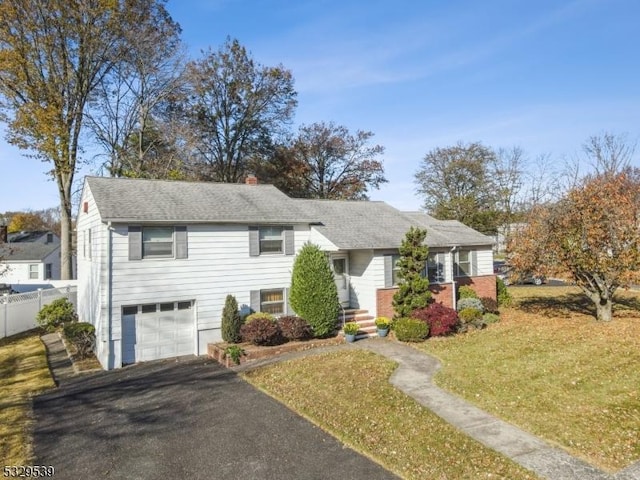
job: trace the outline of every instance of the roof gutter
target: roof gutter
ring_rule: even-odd
[[[108,352],[109,352],[107,361],[109,368],[115,368],[113,364],[115,357],[112,344],[113,319],[112,310],[112,300],[113,278],[113,263],[112,259],[113,243],[113,228],[110,220],[107,224],[107,267],[108,271],[107,288],[107,340]]]

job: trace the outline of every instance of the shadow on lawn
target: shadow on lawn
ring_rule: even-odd
[[[558,296],[550,297],[530,297],[524,298],[518,301],[518,305],[520,309],[528,313],[534,313],[550,317],[564,316],[574,314],[586,315],[595,317],[596,313],[595,305],[585,294],[579,293],[569,293]],[[640,312],[640,297],[636,296],[615,294],[614,299],[613,312],[614,316],[638,316]]]

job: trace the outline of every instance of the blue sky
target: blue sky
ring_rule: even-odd
[[[492,147],[522,147],[533,166],[537,155],[548,154],[556,166],[580,156],[582,143],[591,135],[607,132],[628,134],[630,140],[637,141],[640,135],[640,3],[635,0],[499,0],[425,0],[421,1],[391,0],[169,0],[167,7],[173,18],[181,24],[190,56],[196,57],[209,47],[216,49],[230,36],[237,39],[250,50],[255,60],[264,65],[282,64],[293,72],[299,101],[295,124],[332,121],[350,128],[374,132],[373,141],[386,147],[384,162],[388,183],[370,195],[405,210],[419,209],[422,200],[415,195],[414,175],[423,156],[432,149],[475,140]],[[0,163],[3,181],[0,190],[0,211],[45,208],[58,205],[57,188],[44,174],[50,165],[27,158],[0,139]],[[86,165],[79,174],[92,173],[92,165]],[[639,151],[632,162],[640,167]]]

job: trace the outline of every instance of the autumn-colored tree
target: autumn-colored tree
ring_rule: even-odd
[[[617,174],[611,172],[589,177],[570,191],[562,200],[551,206],[539,206],[532,211],[527,226],[513,234],[508,249],[510,262],[517,271],[529,271],[566,278],[576,283],[593,302],[596,308],[596,319],[604,321],[612,320],[612,297],[619,287],[624,287],[640,280],[640,170],[627,168]]]
[[[131,55],[137,47],[136,40],[156,30],[159,24],[170,19],[161,0],[129,0],[125,2],[83,2],[63,0],[0,1],[0,119],[8,123],[7,137],[10,142],[31,152],[34,156],[52,164],[51,174],[57,183],[61,206],[61,279],[72,278],[72,186],[77,166],[81,134],[86,121],[87,103],[90,96],[105,77],[121,59]]]
[[[186,81],[189,92],[188,100],[182,108],[191,131],[189,143],[192,153],[193,170],[196,177],[205,180],[235,183],[243,180],[248,172],[249,163],[254,158],[263,157],[272,147],[275,137],[282,133],[290,121],[297,103],[292,74],[282,66],[268,67],[256,63],[248,51],[236,40],[228,39],[218,51],[208,51],[202,59],[191,62],[187,65]]]
[[[35,213],[29,212],[23,212],[14,214],[8,226],[8,232],[11,233],[23,231],[28,231],[47,230],[48,228],[42,217]]]

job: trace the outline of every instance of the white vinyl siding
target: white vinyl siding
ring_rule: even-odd
[[[294,255],[262,255],[257,257],[249,255],[249,228],[245,225],[189,225],[189,260],[148,258],[140,262],[129,262],[128,227],[124,225],[116,225],[113,235],[113,339],[119,339],[121,335],[121,307],[128,305],[196,299],[195,311],[197,327],[201,334],[199,348],[201,354],[206,347],[203,337],[212,341],[221,340],[220,325],[221,315],[227,293],[235,296],[241,308],[250,306],[250,291],[280,289],[290,286]],[[294,226],[295,251],[298,252],[309,237],[308,228],[304,225]],[[203,333],[206,329],[213,332]]]

